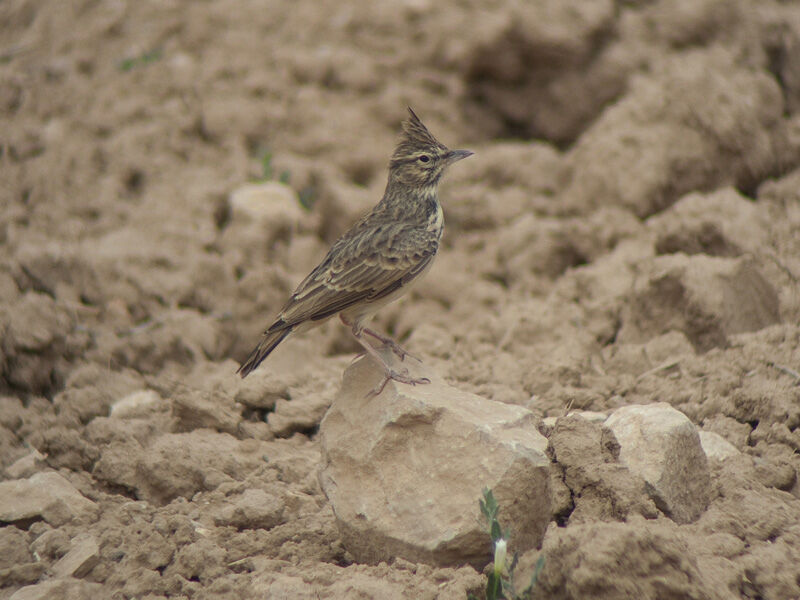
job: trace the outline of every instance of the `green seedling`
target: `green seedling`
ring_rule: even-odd
[[[157,48],[135,57],[128,58],[121,60],[118,64],[118,69],[123,72],[128,72],[135,68],[143,66],[156,61],[162,58],[163,54],[161,49]]]
[[[483,498],[479,500],[479,505],[492,541],[494,552],[493,568],[489,574],[485,594],[486,600],[529,600],[539,575],[544,565],[544,557],[540,556],[537,562],[529,585],[518,595],[515,590],[514,574],[518,561],[518,553],[514,552],[510,565],[508,562],[508,542],[510,538],[510,529],[503,530],[498,519],[499,506],[491,490],[487,488],[483,492]]]

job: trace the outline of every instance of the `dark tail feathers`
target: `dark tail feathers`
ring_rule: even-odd
[[[271,332],[267,331],[258,345],[250,354],[237,371],[243,378],[258,367],[258,366],[292,331],[291,327],[277,330]]]

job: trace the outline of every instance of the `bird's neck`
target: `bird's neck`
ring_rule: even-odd
[[[404,205],[413,204],[423,206],[430,204],[438,204],[438,183],[434,183],[422,186],[416,185],[409,185],[401,182],[390,177],[386,187],[382,202],[386,206]]]
[[[383,209],[394,214],[397,220],[411,221],[415,222],[420,226],[436,232],[440,237],[444,224],[442,208],[438,199],[438,187],[436,183],[425,186],[410,186],[390,179],[387,185],[385,193],[380,205]]]

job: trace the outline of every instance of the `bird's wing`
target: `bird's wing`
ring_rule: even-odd
[[[331,249],[326,257],[298,287],[282,310],[276,322],[270,329],[283,329],[308,320],[320,320],[335,314],[359,302],[377,300],[391,293],[420,274],[433,258],[438,248],[439,236],[421,227],[404,224],[387,224],[380,227],[366,229],[340,239]]]

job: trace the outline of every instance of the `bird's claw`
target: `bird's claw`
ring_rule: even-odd
[[[420,358],[406,350],[396,342],[390,339],[383,340],[384,345],[388,347],[391,351],[399,357],[401,361],[404,361],[406,356],[410,357],[418,362],[422,362]]]
[[[409,376],[407,369],[403,369],[402,372],[394,370],[390,370],[386,372],[383,379],[380,384],[371,390],[366,397],[371,398],[375,397],[381,394],[389,380],[393,380],[402,383],[410,385],[426,384],[430,384],[430,379],[426,377],[418,378],[414,378]]]

